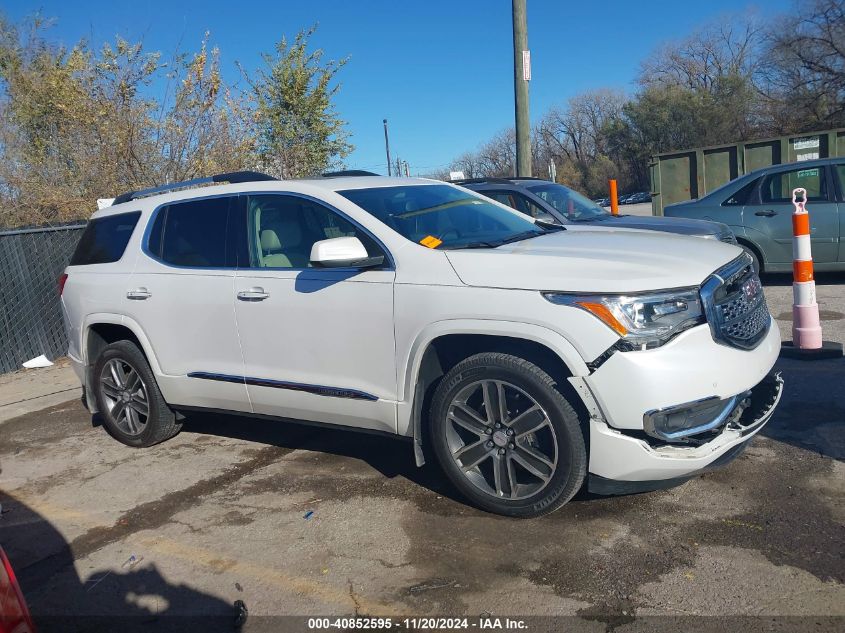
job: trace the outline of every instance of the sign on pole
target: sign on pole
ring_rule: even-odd
[[[523,78],[526,82],[531,80],[531,69],[530,50],[522,50],[522,56]]]

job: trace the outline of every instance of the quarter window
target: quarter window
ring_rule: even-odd
[[[248,205],[248,222],[250,238],[250,259],[252,268],[277,268],[302,269],[311,267],[310,255],[313,244],[319,241],[341,237],[356,237],[361,240],[370,257],[385,255],[374,239],[349,221],[333,211],[315,202],[295,196],[269,194],[249,196]]]
[[[750,196],[759,179],[755,179],[738,190],[722,203],[723,206],[741,206],[747,204]]]
[[[226,248],[229,241],[230,208],[236,199],[231,197],[218,197],[175,203],[160,209],[150,233],[148,248],[151,253],[166,263],[179,266],[205,268],[235,267],[233,248]]]
[[[807,190],[808,201],[827,201],[827,190],[824,166],[805,169],[799,169],[771,174],[764,179],[761,195],[762,203],[782,203],[791,202],[793,188],[802,187]]]
[[[141,212],[131,212],[92,219],[87,225],[72,257],[69,264],[73,266],[109,263],[117,262],[123,255],[129,240],[140,217]]]

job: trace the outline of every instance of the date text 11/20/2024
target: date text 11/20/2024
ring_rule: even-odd
[[[524,619],[488,616],[481,616],[476,618],[459,617],[455,618],[444,617],[396,618],[370,617],[308,618],[307,625],[308,630],[335,629],[347,630],[351,629],[368,630],[389,630],[393,628],[400,628],[409,630],[524,630],[528,628]]]

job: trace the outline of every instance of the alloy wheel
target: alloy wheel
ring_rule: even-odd
[[[135,436],[143,432],[146,427],[149,417],[149,397],[147,387],[139,373],[131,364],[120,358],[113,358],[105,364],[100,376],[100,388],[102,396],[111,417],[120,430],[128,435]]]
[[[508,382],[499,380],[482,380],[467,385],[455,395],[449,405],[447,414],[446,439],[450,454],[460,470],[476,488],[499,499],[519,500],[534,496],[549,484],[558,466],[558,446],[555,431],[547,413],[537,401],[520,388]]]

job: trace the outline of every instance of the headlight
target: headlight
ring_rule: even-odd
[[[660,346],[684,330],[706,321],[703,311],[697,287],[657,293],[630,295],[574,295],[550,292],[543,293],[544,297],[552,303],[580,308],[594,315],[619,335],[630,349],[646,349]]]

